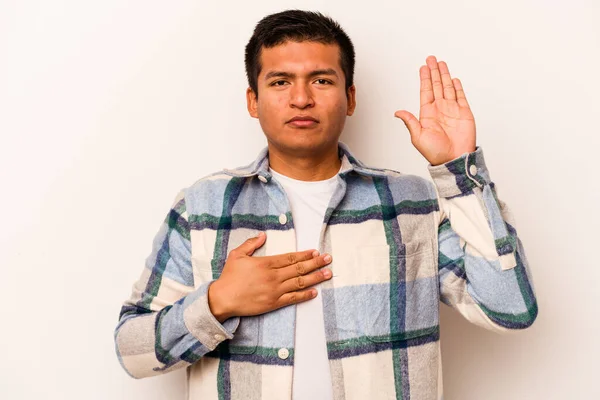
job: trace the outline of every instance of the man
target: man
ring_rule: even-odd
[[[336,22],[320,14],[295,10],[269,15],[259,22],[246,48],[247,100],[249,115],[258,119],[269,144],[249,166],[212,173],[179,194],[154,242],[153,250],[129,300],[124,304],[115,333],[116,350],[127,373],[139,378],[187,367],[189,399],[434,399],[442,397],[439,333],[439,300],[451,306],[474,324],[499,332],[528,328],[536,318],[537,306],[525,256],[506,205],[498,199],[483,158],[482,149],[476,146],[475,123],[459,79],[451,78],[447,65],[430,55],[421,69],[420,119],[403,110],[395,113],[409,129],[412,143],[428,162],[433,184],[421,178],[363,165],[338,139],[356,104],[353,80],[354,52],[351,41]]]

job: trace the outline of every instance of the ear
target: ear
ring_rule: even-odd
[[[351,116],[354,112],[356,105],[356,89],[354,85],[353,85],[347,89],[347,116]]]
[[[257,105],[257,97],[254,91],[249,87],[248,87],[246,92],[247,106],[248,111],[251,117],[256,118],[258,118]]]

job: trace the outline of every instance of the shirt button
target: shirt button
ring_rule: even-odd
[[[226,338],[221,334],[215,334],[214,337],[215,340],[220,341],[222,341]]]
[[[279,217],[279,221],[281,225],[285,225],[287,222],[287,216],[284,214],[280,214]]]
[[[286,348],[281,348],[278,350],[278,354],[279,358],[283,359],[287,359],[289,355],[289,350]]]
[[[477,166],[473,164],[469,167],[469,171],[471,175],[476,175],[478,171]]]
[[[266,183],[267,183],[267,178],[261,175],[259,175],[258,178],[261,182]]]

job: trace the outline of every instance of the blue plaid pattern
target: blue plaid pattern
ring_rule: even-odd
[[[332,270],[335,277],[323,284],[322,296],[312,301],[323,301],[328,355],[335,399],[393,398],[398,399],[442,399],[441,360],[439,342],[439,301],[451,306],[472,323],[500,333],[530,327],[537,315],[537,305],[527,260],[508,207],[499,200],[485,164],[481,147],[443,165],[427,167],[434,182],[390,170],[368,167],[353,156],[346,144],[338,143],[342,165],[338,175],[338,184],[327,210],[321,232],[318,251],[333,254]],[[268,148],[263,149],[253,164],[208,175],[179,193],[153,242],[153,249],[129,299],[124,303],[115,332],[116,351],[123,368],[132,376],[140,379],[187,366],[189,399],[290,399],[294,358],[295,305],[254,317],[234,317],[220,324],[211,313],[207,301],[207,288],[221,273],[229,252],[260,231],[267,232],[267,242],[253,254],[259,257],[296,251],[293,219],[284,190],[268,170]],[[287,357],[281,357],[280,349],[287,349]]]

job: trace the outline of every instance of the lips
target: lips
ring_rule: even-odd
[[[310,127],[314,126],[319,123],[319,121],[311,116],[306,116],[300,115],[294,117],[287,122],[289,124],[296,127]]]

